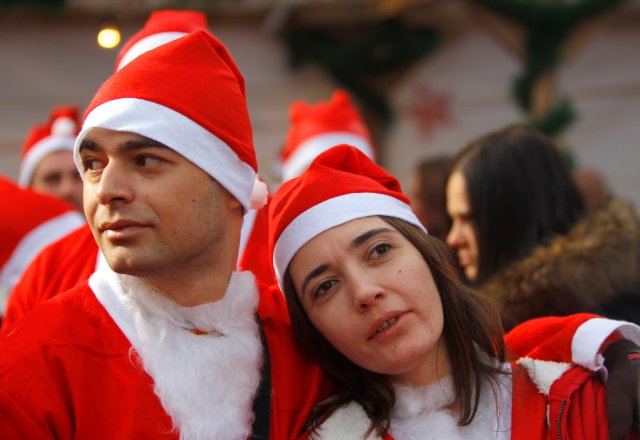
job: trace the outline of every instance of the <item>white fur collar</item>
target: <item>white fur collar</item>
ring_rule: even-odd
[[[396,399],[396,404],[392,413],[391,428],[391,433],[396,440],[440,439],[510,439],[511,409],[511,377],[507,375],[499,378],[498,400],[490,383],[483,381],[478,411],[471,424],[464,426],[458,426],[458,419],[456,414],[447,408],[454,400],[454,388],[452,378],[448,376],[433,384],[422,387],[415,387],[407,385],[395,385]]]
[[[262,346],[255,317],[258,299],[254,276],[250,272],[233,273],[225,296],[219,301],[190,308],[182,307],[160,295],[138,278],[114,273],[109,269],[102,268],[90,278],[90,285],[98,298],[128,338],[142,359],[143,366],[155,382],[155,392],[180,433],[180,439],[246,439],[251,433],[253,399],[259,383]],[[213,335],[196,335],[186,329],[194,327],[207,332],[213,331]]]
[[[549,397],[550,389],[554,382],[562,376],[565,372],[571,368],[571,364],[559,362],[537,360],[526,357],[517,360],[517,363],[525,368],[530,378],[540,393]]]

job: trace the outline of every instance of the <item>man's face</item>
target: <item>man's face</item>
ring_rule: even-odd
[[[150,280],[174,279],[214,267],[222,260],[235,259],[222,244],[228,242],[227,233],[231,222],[241,222],[242,206],[224,188],[198,167],[173,150],[137,134],[94,128],[87,134],[80,147],[80,155],[83,169],[85,214],[98,244],[111,268],[116,272],[138,276]]]
[[[70,202],[78,210],[82,211],[83,207],[83,184],[73,159],[73,152],[61,150],[53,152],[44,157],[35,168],[30,186],[33,190],[50,194]]]

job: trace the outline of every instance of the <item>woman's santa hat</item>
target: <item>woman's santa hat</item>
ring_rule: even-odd
[[[278,189],[271,202],[269,212],[270,238],[270,247],[276,276],[281,286],[284,275],[292,258],[301,247],[316,236],[329,229],[355,219],[373,216],[387,216],[399,218],[415,225],[426,231],[411,209],[409,199],[403,194],[398,180],[356,148],[348,145],[339,145],[324,152],[315,159],[303,174],[285,183]]]
[[[54,108],[51,113],[49,119],[46,123],[37,125],[32,128],[24,141],[18,182],[20,186],[27,187],[31,184],[34,171],[43,158],[52,153],[58,151],[73,151],[76,136],[80,128],[79,112],[75,106],[60,106]]]
[[[206,30],[208,25],[207,18],[203,12],[187,10],[174,10],[167,9],[152,12],[143,27],[129,39],[119,52],[116,62],[116,72],[128,64],[134,59],[146,52],[197,30]]]
[[[266,185],[256,179],[257,165],[245,95],[244,79],[224,46],[208,32],[199,30],[142,54],[125,67],[112,75],[101,87],[86,111],[84,123],[75,145],[74,155],[78,169],[82,169],[79,152],[83,139],[92,128],[99,128],[136,133],[161,143],[179,153],[206,172],[229,191],[247,209],[261,207],[266,202]]]
[[[348,94],[344,90],[337,89],[332,95],[330,100],[326,102],[320,102],[313,106],[303,101],[297,101],[291,104],[289,111],[290,127],[281,156],[282,181],[286,181],[301,174],[306,168],[319,154],[336,145],[347,144],[354,146],[375,161],[375,151],[372,145],[370,133],[358,111],[352,104]]]
[[[10,291],[28,265],[33,259],[44,247],[84,224],[84,217],[66,202],[50,195],[38,193],[17,186],[12,182],[0,176],[0,205],[5,207],[0,216],[0,280],[0,316],[4,315],[4,309],[7,297]]]

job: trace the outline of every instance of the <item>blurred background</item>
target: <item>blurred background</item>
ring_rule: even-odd
[[[328,99],[333,89],[340,86],[350,92],[374,135],[380,162],[407,186],[415,165],[424,158],[454,154],[473,138],[515,122],[529,122],[555,137],[574,166],[600,170],[613,192],[640,204],[640,0],[204,0],[182,1],[144,0],[0,0],[0,173],[17,178],[22,142],[31,125],[45,121],[53,105],[75,104],[85,108],[101,83],[112,73],[119,46],[112,49],[101,48],[96,41],[100,28],[107,24],[120,30],[123,42],[141,27],[151,11],[158,9],[196,9],[207,13],[211,30],[225,43],[245,76],[249,106],[261,173],[270,184],[278,181],[277,159],[288,127],[288,107],[293,100],[315,102]]]

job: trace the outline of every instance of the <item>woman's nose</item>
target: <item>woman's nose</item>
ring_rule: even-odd
[[[383,299],[384,295],[383,289],[376,283],[371,280],[362,280],[364,281],[357,282],[353,284],[353,294],[354,306],[357,310],[362,312],[367,310],[377,302]]]

